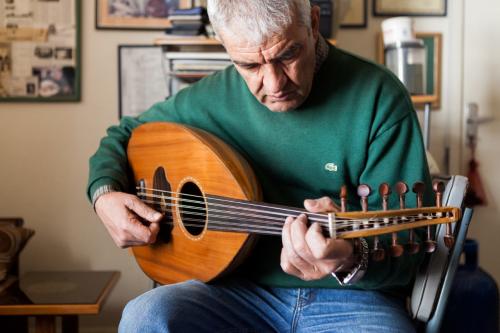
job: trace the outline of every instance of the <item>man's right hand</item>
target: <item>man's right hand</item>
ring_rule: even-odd
[[[137,246],[150,244],[154,243],[160,228],[159,224],[163,216],[162,214],[156,211],[141,201],[137,196],[121,192],[110,192],[100,196],[95,203],[95,209],[97,214],[105,226],[117,246],[124,248],[131,246]],[[140,221],[146,221],[146,224]]]

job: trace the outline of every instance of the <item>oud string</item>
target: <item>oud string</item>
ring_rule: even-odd
[[[207,228],[210,230],[233,231],[249,232],[270,234],[277,235],[281,235],[282,231],[281,227],[258,226],[250,225],[244,225],[237,223],[227,223],[227,221],[210,220],[210,224]],[[190,218],[182,217],[182,225],[185,227],[193,227],[201,229],[205,227],[203,219]],[[162,222],[159,224],[173,225],[177,225],[181,223],[173,221],[167,221],[166,222]],[[195,223],[185,223],[187,222],[193,222]],[[227,227],[230,225],[230,228]]]
[[[207,227],[208,230],[217,231],[217,230],[224,231],[231,231],[248,232],[265,234],[274,235],[280,236],[282,232],[282,227],[272,227],[260,226],[256,227],[253,225],[245,225],[237,223],[229,223],[227,221],[214,220],[210,220],[210,223]],[[201,229],[205,228],[205,219],[201,219],[182,217],[182,223],[172,221],[160,222],[160,224],[173,225],[173,226],[182,224],[185,227],[192,227],[196,228]],[[345,230],[341,230],[336,232],[337,236],[341,236],[347,233],[352,232],[352,230],[347,229]],[[383,231],[385,227],[381,226],[376,230]],[[326,232],[329,230],[324,226],[323,225],[322,230]],[[196,222],[196,224],[190,223],[186,223],[186,221],[191,222]],[[412,225],[408,222],[404,224]],[[228,223],[232,226],[228,228]]]
[[[143,202],[163,206],[185,208],[191,210],[183,211],[183,214],[199,216],[206,216],[206,212],[210,213],[210,218],[238,218],[238,221],[247,221],[253,223],[251,224],[259,223],[278,226],[280,229],[283,225],[285,220],[280,218],[272,220],[277,222],[270,222],[262,221],[268,219],[264,216],[244,214],[231,211],[215,210],[209,208],[207,211],[204,207],[167,203],[159,203],[155,201],[147,200],[143,200]],[[359,220],[351,219],[353,220],[336,223],[337,230],[357,224],[362,224],[365,226],[372,226],[377,223],[382,223],[381,220],[373,219],[363,219]],[[327,226],[327,223],[323,221],[316,222],[323,226]],[[226,215],[212,214],[214,211],[228,214]],[[161,206],[162,212],[169,212],[171,211],[162,207]],[[250,219],[244,219],[240,217],[253,217],[258,220]],[[248,224],[240,224],[244,226]]]
[[[270,209],[274,209],[282,211],[287,212],[287,214],[279,214],[283,216],[287,216],[291,213],[296,213],[298,214],[307,212],[310,216],[324,217],[324,214],[310,213],[303,209],[301,209],[276,205],[265,205],[250,201],[218,197],[216,196],[210,196],[209,199],[215,201],[224,202],[246,206],[246,208],[240,207],[239,208],[247,210],[263,211],[261,210],[257,210],[247,207],[253,207]],[[204,196],[195,195],[171,191],[139,187],[135,189],[139,190],[138,195],[142,194],[151,195],[146,192],[141,191],[151,191],[154,193],[167,193],[173,195],[179,194],[197,199],[205,200]],[[230,207],[234,208],[234,206],[230,206],[219,204],[212,203],[212,205],[219,205],[223,207]],[[176,197],[171,196],[168,198],[177,199]],[[187,198],[182,200],[188,200]]]

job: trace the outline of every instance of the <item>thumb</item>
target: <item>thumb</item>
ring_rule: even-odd
[[[126,202],[126,206],[131,210],[144,219],[152,223],[158,222],[162,219],[163,215],[155,210],[144,203],[137,197],[133,196],[131,199]]]

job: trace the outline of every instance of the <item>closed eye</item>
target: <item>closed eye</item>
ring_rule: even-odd
[[[276,61],[285,62],[292,60],[298,57],[302,49],[302,45],[298,43],[296,43],[282,53],[275,59]]]
[[[244,63],[246,62],[233,61],[235,65],[236,65],[241,68],[248,70],[256,69],[259,65],[258,63]]]
[[[240,64],[239,66],[245,69],[249,70],[254,69],[258,67],[258,64],[253,63],[251,64]]]

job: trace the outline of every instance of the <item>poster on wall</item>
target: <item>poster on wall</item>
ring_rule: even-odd
[[[118,48],[119,114],[119,118],[126,116],[137,116],[151,107],[152,105],[165,99],[169,96],[169,90],[164,60],[164,54],[161,46],[149,45],[119,45]]]
[[[80,0],[0,0],[0,102],[51,101],[80,101]]]
[[[96,0],[96,29],[126,29],[149,30],[163,30],[172,26],[168,17],[171,12],[176,9],[183,9],[190,8],[193,4],[192,0],[100,0]]]

